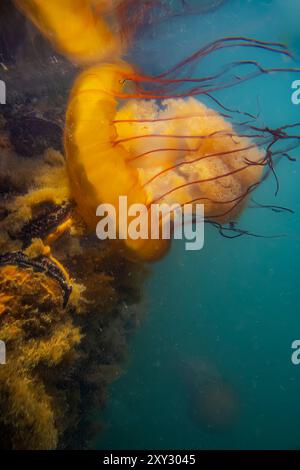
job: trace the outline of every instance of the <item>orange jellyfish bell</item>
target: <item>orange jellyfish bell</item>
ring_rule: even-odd
[[[124,89],[125,83],[133,74],[131,67],[124,62],[93,67],[82,73],[77,80],[71,93],[67,113],[65,140],[67,163],[73,194],[82,215],[89,227],[95,229],[97,222],[96,211],[99,204],[111,204],[118,210],[119,196],[127,196],[128,205],[139,203],[149,207],[153,204],[165,203],[171,204],[203,203],[205,207],[205,216],[226,223],[239,213],[250,186],[259,182],[262,170],[261,162],[262,156],[255,145],[247,138],[238,136],[224,118],[195,99],[171,99],[163,101],[160,107],[152,100],[129,99],[120,107],[118,98],[130,96]],[[150,261],[160,258],[168,249],[170,241],[162,238],[152,239],[149,235],[148,239],[125,239],[125,243],[139,258]],[[151,226],[151,210],[147,214]]]
[[[122,48],[120,38],[114,34],[105,20],[102,15],[111,10],[113,6],[113,0],[15,0],[16,4],[30,19],[53,44],[59,51],[68,57],[77,64],[82,65],[90,65],[107,59],[111,60],[121,54]]]
[[[66,119],[65,142],[66,155],[71,187],[80,212],[89,227],[95,229],[97,223],[96,210],[99,204],[110,204],[116,208],[118,221],[119,196],[127,196],[128,206],[136,203],[147,204],[147,192],[142,188],[138,170],[130,164],[130,155],[123,145],[117,143],[118,134],[113,123],[117,110],[117,97],[123,85],[124,76],[132,73],[130,66],[123,62],[96,66],[82,73],[76,82],[71,93]],[[170,240],[136,240],[128,239],[124,242],[142,258],[147,259],[157,259],[167,250]]]

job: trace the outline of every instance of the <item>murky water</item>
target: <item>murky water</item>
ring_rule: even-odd
[[[255,200],[265,204],[274,204],[293,209],[295,214],[274,212],[261,209],[248,209],[241,218],[240,225],[262,235],[285,235],[277,238],[244,237],[233,240],[224,239],[211,226],[205,229],[205,248],[199,252],[185,252],[183,241],[174,243],[171,252],[164,260],[154,265],[147,286],[146,319],[131,345],[130,360],[125,374],[111,387],[108,407],[103,415],[106,427],[97,440],[96,447],[100,449],[133,448],[247,449],[276,448],[292,449],[299,448],[299,431],[300,409],[299,402],[300,368],[291,363],[291,343],[300,336],[299,304],[300,248],[300,220],[299,163],[282,160],[277,168],[280,187],[278,195],[274,196],[276,185],[272,176],[255,194]],[[244,36],[287,43],[296,56],[300,56],[299,18],[299,2],[295,0],[229,0],[213,11],[204,15],[175,18],[143,33],[132,53],[133,59],[151,73],[156,73],[180,60],[208,42],[224,36]],[[260,114],[262,121],[273,127],[300,120],[300,107],[291,103],[291,83],[299,77],[294,73],[266,75],[231,89],[220,91],[218,96],[226,106]],[[206,66],[211,67],[215,60],[224,61],[242,60],[246,51],[230,50],[210,58]],[[208,384],[213,384],[216,403],[206,415],[195,402],[202,403]],[[210,429],[218,406],[226,424],[222,430]],[[255,51],[255,58],[263,57],[263,51]],[[293,156],[300,158],[296,150]],[[201,65],[196,70],[201,74]],[[284,58],[279,65],[284,66]]]

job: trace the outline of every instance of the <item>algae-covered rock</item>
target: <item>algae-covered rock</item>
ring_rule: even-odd
[[[93,233],[88,233],[71,200],[63,155],[53,150],[48,150],[38,159],[39,165],[32,165],[32,160],[17,155],[9,146],[9,137],[3,152],[9,152],[15,165],[19,165],[22,170],[15,178],[10,159],[3,160],[0,170],[9,180],[9,190],[0,194],[0,205],[3,209],[3,216],[0,220],[0,338],[7,345],[7,364],[0,366],[0,444],[1,448],[30,449],[85,448],[95,429],[88,419],[91,412],[95,407],[104,408],[107,398],[107,386],[120,375],[126,356],[128,339],[139,323],[140,310],[129,306],[139,302],[141,294],[140,289],[145,274],[143,266],[126,258],[121,248],[117,244],[100,242]]]

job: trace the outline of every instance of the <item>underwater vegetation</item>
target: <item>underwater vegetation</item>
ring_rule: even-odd
[[[0,395],[0,440],[2,448],[25,449],[47,449],[71,447],[86,447],[89,437],[88,412],[95,406],[101,407],[105,405],[108,384],[120,374],[122,364],[126,359],[127,341],[139,322],[140,310],[129,306],[139,303],[142,280],[145,274],[141,265],[125,258],[117,248],[103,242],[101,249],[93,237],[67,234],[53,246],[53,252],[64,268],[43,253],[43,238],[56,222],[61,222],[71,208],[62,204],[60,198],[66,199],[68,188],[61,188],[67,180],[63,157],[55,150],[48,150],[44,156],[21,158],[10,148],[6,157],[21,169],[15,184],[13,169],[2,160],[2,173],[9,182],[9,191],[1,186],[0,208],[6,208],[0,223],[0,243],[1,247],[0,264],[0,335],[7,348],[7,363],[0,371],[1,380]],[[47,175],[59,175],[60,195],[51,176],[47,181]],[[28,170],[33,177],[33,168],[38,160],[39,165],[33,183],[28,177]],[[72,279],[66,272],[72,272]]]
[[[32,99],[29,94],[25,100],[18,88],[9,105],[1,108],[0,143],[0,337],[6,343],[7,363],[1,368],[0,405],[0,447],[6,449],[32,449],[85,448],[96,430],[88,417],[95,407],[104,408],[107,398],[107,386],[119,376],[126,361],[128,340],[139,324],[142,315],[141,290],[146,273],[144,267],[136,261],[130,261],[118,246],[96,240],[92,235],[85,232],[85,223],[74,214],[64,156],[50,146],[63,139],[60,120],[65,110],[61,96],[67,93],[72,70],[64,68],[69,71],[58,94],[50,88],[45,94],[40,83]],[[71,215],[75,221],[71,233],[65,229],[63,237],[54,240],[57,227],[67,225]],[[19,74],[18,65],[9,66],[6,78],[14,83]],[[30,139],[26,131],[28,112],[31,116]],[[45,243],[51,241],[51,256],[45,252]],[[56,127],[48,128],[48,121]]]
[[[154,203],[204,204],[207,223],[213,224],[224,236],[240,236],[249,233],[238,228],[235,223],[252,193],[269,175],[275,177],[276,191],[280,188],[274,164],[282,158],[293,160],[289,152],[299,146],[298,123],[284,124],[275,129],[261,123],[258,116],[225,107],[215,95],[218,91],[270,73],[299,72],[297,68],[266,65],[255,60],[255,51],[293,61],[285,45],[241,37],[222,38],[195,50],[193,54],[159,75],[150,76],[124,59],[142,28],[179,14],[204,13],[225,3],[154,0],[76,0],[76,9],[72,0],[15,0],[16,9],[7,1],[1,6],[26,24],[19,34],[30,34],[27,46],[39,44],[42,63],[35,94],[22,99],[22,87],[17,88],[13,103],[4,110],[0,124],[0,339],[6,342],[9,361],[0,371],[0,428],[1,444],[4,448],[29,449],[79,448],[86,446],[93,432],[87,416],[95,406],[103,407],[107,398],[107,385],[118,376],[126,355],[128,339],[139,323],[142,284],[146,274],[144,262],[157,260],[167,253],[171,242],[160,235],[157,240],[126,239],[122,242],[99,242],[95,235],[97,205],[105,202],[116,206],[120,195],[127,196],[129,204],[142,203],[149,207]],[[233,391],[217,372],[209,370],[208,378],[203,379],[203,365],[185,364],[189,378],[194,413],[207,428],[227,428],[238,407]],[[200,76],[193,75],[195,67],[217,52],[226,49],[242,51],[244,59],[220,66],[216,60],[216,69]],[[19,81],[18,52],[24,41],[7,34],[13,52],[4,51],[7,79],[12,84]],[[62,79],[46,92],[40,85],[52,70]],[[19,11],[36,27],[29,25]],[[20,79],[27,80],[26,69]]]

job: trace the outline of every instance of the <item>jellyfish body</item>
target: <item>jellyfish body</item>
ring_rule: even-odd
[[[102,14],[112,7],[111,1],[107,0],[100,1],[84,0],[53,0],[49,1],[41,0],[15,0],[16,5],[18,6],[53,44],[55,48],[65,55],[74,62],[81,65],[87,65],[99,62],[106,59],[120,56],[121,50],[121,44],[118,36],[113,33],[108,24],[103,18]]]
[[[79,211],[89,227],[94,230],[97,223],[97,207],[101,204],[111,204],[116,210],[117,232],[130,250],[143,260],[156,260],[165,254],[171,242],[164,238],[160,229],[158,238],[148,237],[135,239],[121,232],[119,221],[119,196],[126,196],[129,207],[138,204],[146,206],[147,227],[151,227],[153,222],[150,207],[156,204],[191,204],[193,210],[198,202],[205,205],[205,218],[220,224],[234,221],[241,211],[249,194],[259,184],[264,166],[268,165],[273,172],[271,150],[275,133],[253,127],[259,138],[271,137],[266,143],[269,152],[267,157],[246,134],[239,135],[225,118],[193,97],[197,95],[208,95],[225,86],[229,87],[260,74],[278,70],[262,68],[256,61],[246,61],[255,71],[241,76],[231,73],[234,68],[246,65],[244,61],[232,63],[217,73],[198,78],[181,75],[195,62],[218,50],[230,47],[254,47],[281,54],[289,55],[282,45],[239,37],[224,38],[207,45],[168,71],[156,77],[141,76],[129,65],[120,59],[124,51],[121,28],[135,3],[131,0],[55,0],[47,3],[43,0],[15,0],[17,4],[58,49],[73,61],[88,68],[80,74],[71,92],[66,116],[65,145],[67,164],[73,196],[77,203]],[[151,9],[162,3],[154,0],[141,3],[143,14],[139,12],[139,18],[133,21],[133,33]],[[114,32],[112,24],[119,21],[119,32]],[[218,83],[224,79],[226,85]],[[185,87],[181,92],[180,85]]]
[[[97,221],[96,211],[99,204],[110,204],[116,208],[118,221],[118,210],[119,196],[127,196],[128,206],[137,203],[147,205],[147,192],[142,188],[137,169],[129,164],[130,156],[123,145],[117,143],[117,134],[116,129],[112,122],[115,117],[117,109],[117,96],[122,86],[121,82],[125,72],[130,74],[130,68],[126,63],[121,62],[114,64],[108,64],[94,67],[84,72],[77,80],[71,93],[66,119],[65,144],[67,163],[72,191],[80,212],[89,227],[95,229]],[[127,239],[125,243],[144,259],[157,259],[168,249],[169,240],[149,240],[137,240]]]
[[[199,426],[206,431],[216,433],[222,433],[231,431],[237,423],[240,415],[240,399],[236,389],[230,381],[226,380],[220,372],[215,364],[205,357],[188,357],[181,357],[176,366],[176,371],[179,372],[179,377],[185,388],[185,392],[191,417],[195,424]]]
[[[143,204],[149,208],[152,204],[188,204],[204,203],[206,216],[225,222],[231,220],[240,211],[249,187],[258,182],[261,174],[261,155],[256,146],[246,138],[238,137],[231,126],[222,117],[193,98],[165,100],[160,107],[152,100],[129,99],[124,105],[118,108],[118,98],[123,95],[126,82],[133,73],[131,67],[124,62],[97,66],[83,72],[77,80],[71,93],[67,114],[65,140],[67,162],[73,194],[82,215],[89,227],[95,228],[97,207],[101,204],[111,204],[118,210],[119,196],[127,196],[128,205]],[[162,256],[168,248],[170,242],[162,237],[158,239],[134,240],[127,236],[124,241],[141,259],[154,260]],[[147,211],[147,217],[151,227],[151,212]]]

